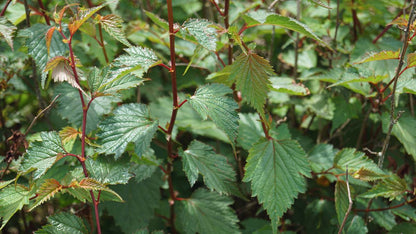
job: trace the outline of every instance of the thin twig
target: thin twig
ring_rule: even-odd
[[[408,201],[407,200],[402,203],[401,203],[397,205],[383,208],[369,209],[370,208],[364,209],[355,209],[354,212],[377,212],[389,210],[398,208],[404,206],[404,205],[412,203],[416,201],[416,198],[414,198]]]
[[[353,203],[352,201],[350,188],[348,178],[348,164],[346,167],[346,181],[348,197],[349,201],[349,205],[344,217],[343,221],[340,228],[338,232],[338,234],[341,234],[344,227],[347,221],[348,216],[351,211]]]
[[[41,115],[42,117],[43,113],[44,113],[49,109],[50,109],[55,102],[58,98],[61,95],[57,95],[51,102],[51,103],[35,116],[35,117],[32,121],[28,128],[26,130],[24,134],[25,135],[27,135],[30,131],[34,124]]]
[[[382,168],[385,155],[386,152],[389,144],[390,138],[394,124],[395,124],[400,116],[395,117],[395,95],[396,91],[397,83],[401,69],[404,63],[404,59],[407,48],[409,44],[410,28],[410,26],[414,24],[413,23],[415,20],[416,14],[415,16],[415,11],[416,1],[414,0],[412,2],[412,6],[409,18],[408,24],[405,30],[405,36],[402,49],[401,50],[399,62],[398,66],[396,69],[396,74],[394,78],[393,90],[392,91],[391,99],[390,122],[385,141],[384,140],[383,146],[380,157],[378,163],[378,167]]]

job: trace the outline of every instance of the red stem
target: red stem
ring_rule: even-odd
[[[100,44],[101,48],[102,48],[106,63],[107,63],[108,65],[109,61],[106,50],[103,38],[102,29],[101,24],[98,25],[98,26],[100,38]]]
[[[259,115],[262,126],[265,136],[267,139],[271,139],[271,136],[269,135],[269,131],[265,123],[265,121],[259,113]]]
[[[41,8],[43,16],[45,19],[47,25],[51,25],[50,22],[49,16],[45,13],[47,12],[45,7],[42,1],[43,0],[38,0],[39,7]]]
[[[221,10],[218,5],[214,0],[210,0],[210,2],[214,5],[221,16],[225,16],[225,15]]]
[[[170,72],[171,70],[172,69],[168,66],[162,63],[161,63],[157,65],[165,68],[169,70]]]
[[[378,40],[392,27],[391,23],[390,25],[387,25],[384,29],[372,42],[373,44],[377,43]],[[399,17],[403,14],[403,11],[400,11],[398,15],[395,18],[395,19]]]
[[[385,93],[383,92],[393,83],[395,79],[392,79],[381,91],[381,93]],[[407,67],[406,67],[399,73],[398,77],[400,77],[404,71],[405,71],[409,68]]]
[[[408,204],[412,203],[416,201],[416,198],[412,199],[410,201],[406,201],[400,204],[394,206],[382,208],[372,209],[357,209],[353,211],[357,212],[369,212],[382,211],[398,208],[407,204]]]
[[[5,5],[0,14],[0,16],[4,16],[4,15],[6,11],[6,10],[11,2],[13,0],[8,0]]]

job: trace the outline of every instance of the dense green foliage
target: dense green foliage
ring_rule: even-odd
[[[416,53],[412,44],[415,34],[415,1],[313,0],[303,1],[183,0],[131,1],[120,0],[56,1],[12,0],[0,3],[0,153],[0,229],[5,232],[66,233],[332,233],[416,233],[416,211],[415,202],[416,120],[414,109]]]

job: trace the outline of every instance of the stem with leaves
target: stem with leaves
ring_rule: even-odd
[[[405,36],[404,40],[399,59],[399,63],[396,69],[396,73],[393,79],[394,80],[393,85],[393,89],[391,95],[390,121],[389,126],[385,140],[383,144],[382,150],[380,153],[380,157],[377,165],[381,168],[383,167],[384,158],[388,147],[393,127],[397,121],[400,116],[401,115],[395,116],[395,97],[398,79],[401,73],[401,69],[404,63],[404,59],[407,48],[409,44],[410,32],[410,27],[415,20],[416,16],[415,11],[416,1],[414,0],[412,2],[412,6],[407,26],[405,30]]]

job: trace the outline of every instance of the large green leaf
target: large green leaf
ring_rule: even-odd
[[[78,128],[82,126],[82,117],[83,115],[81,101],[79,91],[75,88],[72,87],[68,84],[64,83],[59,85],[55,88],[55,94],[61,95],[58,101],[57,113],[65,119],[67,119],[74,127]],[[107,114],[112,110],[113,103],[121,100],[117,97],[107,96],[101,96],[92,101],[88,110],[87,115],[87,123],[86,127],[87,133],[97,129],[98,123],[102,115]],[[90,101],[90,98],[84,95],[83,95],[86,102]]]
[[[310,168],[305,153],[297,141],[293,140],[283,140],[265,139],[263,138],[250,149],[245,168],[246,172],[243,181],[250,182],[253,190],[252,196],[257,196],[260,203],[263,204],[272,222],[273,231],[277,231],[279,219],[283,214],[293,203],[298,194],[306,190],[306,182],[303,176],[310,176]]]
[[[107,210],[109,214],[113,216],[116,224],[120,226],[125,233],[132,233],[137,230],[148,226],[149,221],[154,217],[155,211],[159,204],[161,179],[160,174],[157,175],[138,183],[131,182],[126,185],[117,185],[112,187],[116,192],[122,196],[125,202],[124,203],[106,202],[102,204],[102,207]]]
[[[406,112],[402,114],[402,115],[394,125],[392,130],[392,134],[402,143],[406,151],[412,156],[414,161],[416,161],[416,149],[415,145],[416,139],[416,119]],[[388,126],[390,122],[389,114],[384,113],[382,117],[383,127],[383,131],[387,133]]]
[[[23,159],[20,170],[24,172],[35,169],[34,178],[37,179],[45,173],[57,160],[59,155],[63,156],[62,155],[66,153],[62,145],[61,140],[57,132],[41,132],[40,136],[42,141],[36,141],[31,144],[26,153]]]
[[[224,196],[220,196],[219,194],[202,189],[199,189],[194,192],[190,198],[180,202],[180,208],[178,211],[177,221],[182,228],[184,233],[194,234],[192,233],[209,234],[216,233],[220,234],[225,233],[223,234],[239,233],[238,227],[237,225],[238,219],[231,208],[228,206],[233,203],[232,199]]]
[[[13,36],[14,32],[18,29],[13,24],[4,17],[0,17],[0,35],[5,39],[7,43],[12,49],[13,51]]]
[[[109,117],[100,123],[100,127],[102,131],[98,134],[99,139],[102,146],[99,148],[99,152],[109,154],[115,154],[115,159],[119,158],[126,148],[129,142],[133,142],[135,145],[135,151],[140,156],[147,150],[154,135],[158,127],[158,122],[151,119],[147,107],[143,104],[132,104],[124,104],[113,111],[114,115]]]
[[[125,34],[124,34],[122,25],[123,21],[121,17],[117,15],[111,14],[109,15],[103,16],[98,18],[100,24],[104,29],[106,31],[114,38],[119,41],[125,45],[130,47],[131,45],[126,38]]]
[[[205,121],[209,116],[218,127],[226,133],[232,143],[233,143],[237,135],[238,125],[238,115],[236,111],[238,107],[237,103],[231,98],[224,96],[233,92],[232,90],[225,86],[221,84],[212,84],[203,86],[197,89],[194,95],[189,100],[192,106],[201,116]]]
[[[115,160],[110,156],[98,156],[98,159],[87,158],[86,162],[86,166],[91,178],[93,178],[100,182],[104,184],[126,184],[133,175],[129,173],[129,169],[130,163],[126,160]]]
[[[368,198],[372,198],[381,196],[387,198],[389,198],[390,201],[395,199],[400,200],[406,192],[408,188],[406,181],[403,179],[392,173],[389,177],[382,180],[371,189],[368,191],[360,195],[362,197]]]
[[[41,234],[45,233],[52,234],[60,234],[64,233],[79,234],[86,234],[90,233],[85,222],[79,217],[67,212],[59,212],[61,213],[54,214],[54,215],[47,218],[50,225],[43,226],[42,229],[35,232],[37,234]]]
[[[0,191],[0,216],[1,224],[0,231],[15,213],[17,211],[21,209],[24,205],[29,204],[30,192],[27,188],[21,185],[9,185]]]
[[[199,141],[194,140],[189,146],[187,150],[183,151],[179,151],[179,155],[183,158],[183,168],[192,187],[198,179],[198,174],[201,174],[207,187],[220,193],[224,193],[228,194],[231,193],[231,189],[230,184],[235,182],[235,178],[236,174],[231,166],[227,161],[226,157],[215,153],[212,147],[203,143]]]
[[[295,19],[276,14],[262,10],[258,10],[256,11],[251,11],[250,13],[242,15],[247,24],[247,27],[252,27],[262,25],[272,25],[285,28],[293,31],[298,32],[315,40],[330,48],[330,46],[323,41],[306,25],[300,22]]]
[[[216,29],[211,26],[214,24],[205,19],[188,19],[188,20],[184,22],[183,27],[181,30],[188,33],[194,37],[200,45],[207,49],[211,51],[215,51],[216,49],[217,35]]]

